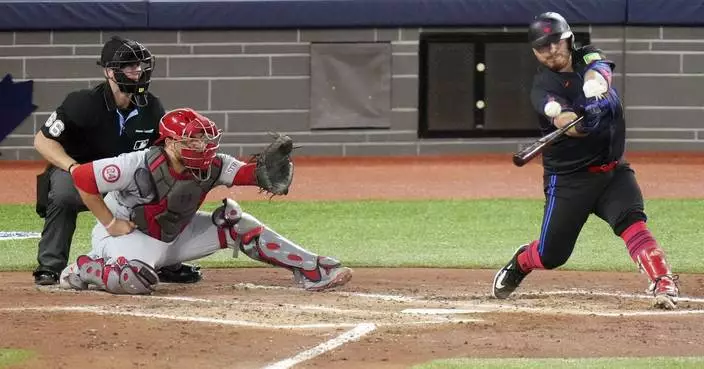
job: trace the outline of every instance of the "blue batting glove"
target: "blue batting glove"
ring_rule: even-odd
[[[583,108],[583,119],[581,123],[576,125],[576,130],[581,133],[591,133],[599,129],[602,119],[612,112],[611,103],[605,98],[600,99],[594,98],[588,98]]]

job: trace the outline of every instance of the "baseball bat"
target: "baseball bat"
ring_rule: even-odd
[[[565,134],[569,129],[573,127],[583,119],[583,117],[578,117],[578,118],[559,129],[554,131],[547,135],[542,137],[513,155],[513,162],[516,166],[521,167],[538,155],[549,145],[557,139]]]

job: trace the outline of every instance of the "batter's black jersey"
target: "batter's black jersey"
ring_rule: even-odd
[[[613,117],[605,118],[600,123],[604,128],[587,136],[581,137],[574,137],[564,136],[556,141],[543,152],[543,165],[546,172],[552,174],[564,174],[582,170],[589,166],[605,164],[622,158],[625,142],[625,123],[622,106],[619,110]],[[595,60],[603,60],[609,63],[613,70],[614,64],[606,59],[602,52],[591,45],[587,45],[572,52],[573,72],[555,72],[541,65],[534,78],[531,94],[532,105],[539,115],[540,128],[543,135],[548,134],[557,129],[553,124],[551,119],[544,114],[544,105],[550,101],[557,101],[562,105],[563,111],[570,110],[582,115],[580,111],[586,100],[582,89],[583,85],[583,75],[588,64]]]
[[[92,89],[79,90],[68,94],[64,101],[41,127],[43,135],[60,143],[68,155],[78,162],[83,163],[143,149],[152,145],[158,137],[158,124],[165,111],[159,99],[152,94],[148,94],[148,104],[142,108],[131,104],[128,110],[117,109],[110,86],[105,81]]]

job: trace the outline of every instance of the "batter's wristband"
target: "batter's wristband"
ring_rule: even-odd
[[[81,165],[79,163],[75,162],[73,163],[67,168],[67,172],[70,173],[71,173],[71,169],[74,165],[75,166]]]

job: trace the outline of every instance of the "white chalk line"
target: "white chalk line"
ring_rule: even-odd
[[[704,314],[704,310],[676,310],[623,312],[610,310],[598,311],[581,310],[573,309],[539,308],[498,305],[496,306],[478,306],[477,308],[465,309],[460,308],[456,309],[444,309],[422,308],[408,309],[402,310],[402,313],[418,315],[447,315],[470,314],[497,312],[528,312],[537,314],[556,315],[572,315],[589,316],[612,317],[647,316],[695,315],[698,314]]]
[[[429,302],[446,303],[461,302],[460,300],[452,299],[438,299],[419,296],[396,295],[333,291],[329,291],[328,294],[333,294],[351,297],[358,297],[388,301],[431,303]],[[512,296],[519,297],[531,297],[545,295],[581,295],[604,296],[639,299],[651,299],[654,297],[647,294],[635,294],[611,292],[584,290],[574,289],[576,290],[561,290],[540,292],[528,293],[517,293]],[[253,289],[270,289],[301,290],[290,287],[269,286],[241,283],[237,285]],[[704,303],[704,298],[680,296],[677,301],[686,302],[697,302]],[[489,293],[485,294],[466,295],[466,297],[488,297]],[[457,296],[463,297],[461,294]]]
[[[332,350],[344,344],[357,340],[375,330],[378,327],[372,323],[364,323],[358,325],[351,330],[308,350],[301,352],[294,356],[265,367],[265,369],[288,369],[299,363],[306,361]]]
[[[652,299],[653,297],[647,294],[634,294],[591,290],[575,289],[570,290],[564,290],[516,293],[512,296],[519,297],[534,297],[556,295],[584,295],[638,299]],[[376,300],[403,302],[421,302],[426,303],[430,302],[447,303],[456,302],[460,300],[455,300],[428,298],[420,296],[415,296],[384,294],[352,292],[338,291],[328,291],[324,294],[331,294],[348,297],[358,297]],[[248,283],[237,283],[235,287],[268,290],[286,290],[300,292],[307,292],[299,288],[278,286],[259,285]],[[159,296],[157,298],[196,302],[210,302],[213,300],[181,296]],[[680,296],[677,301],[684,302],[689,302],[704,303],[704,298],[684,296]],[[486,294],[458,295],[458,297],[477,298],[490,296]],[[87,291],[61,290],[57,288],[49,288],[53,292],[64,291],[78,293],[84,293]],[[92,290],[89,292],[100,293],[105,293],[102,291]]]
[[[387,314],[387,312],[374,311],[358,309],[345,309],[315,305],[303,305],[279,303],[272,303],[256,302],[233,300],[218,300],[185,296],[167,296],[145,295],[117,295],[115,296],[140,299],[151,299],[171,301],[181,301],[199,303],[215,304],[234,305],[244,305],[265,307],[272,308],[279,308],[283,307],[298,311],[305,311],[328,312],[343,314]],[[51,292],[58,293],[65,292],[71,294],[84,294],[88,293],[99,294],[105,294],[105,291],[95,290],[80,290],[82,291],[67,289],[51,288]],[[261,286],[261,289],[284,289],[287,287]]]
[[[495,312],[524,312],[555,315],[560,314],[588,316],[618,317],[631,316],[682,315],[704,314],[704,310],[647,311],[625,311],[603,310],[599,311],[572,309],[563,309],[543,307],[524,307],[507,304],[501,304],[473,303],[469,301],[434,299],[426,300],[421,297],[400,295],[377,294],[334,291],[330,291],[326,293],[346,296],[388,301],[428,303],[440,303],[457,305],[457,309],[406,309],[400,313],[431,316],[444,315],[471,314]],[[131,296],[138,298],[145,298],[180,301],[212,303],[247,304],[251,305],[275,307],[285,307],[296,310],[324,311],[336,313],[371,313],[388,314],[390,313],[307,305],[283,304],[252,302],[222,301],[182,296]],[[652,296],[646,295],[584,290],[569,290],[546,291],[531,293],[516,293],[516,297],[528,297],[558,295],[580,295],[603,296],[637,299],[652,299]],[[253,289],[302,291],[300,289],[289,287],[260,285],[240,283],[236,286]],[[456,322],[456,320],[445,320],[416,322],[413,324],[427,324],[449,322]],[[681,297],[678,301],[704,302],[703,298]],[[396,326],[407,325],[412,323],[395,323]],[[468,321],[479,322],[484,320],[477,319]],[[354,323],[345,323],[349,326]]]
[[[0,311],[16,312],[29,311],[52,312],[65,312],[88,313],[103,315],[131,316],[158,319],[188,322],[194,322],[258,328],[279,329],[319,329],[356,327],[360,324],[373,324],[377,326],[393,327],[417,325],[428,325],[454,323],[466,323],[483,322],[483,319],[459,319],[443,317],[438,317],[432,320],[422,320],[407,322],[399,322],[379,323],[375,322],[351,323],[346,322],[332,323],[324,323],[289,325],[276,325],[252,321],[224,319],[195,316],[187,316],[140,312],[138,311],[117,311],[114,306],[109,310],[99,306],[39,306],[35,307],[0,308]]]
[[[101,315],[109,315],[130,316],[159,319],[189,322],[195,322],[247,327],[257,328],[280,329],[313,329],[354,327],[360,323],[324,323],[310,324],[288,325],[275,325],[252,321],[223,319],[195,316],[186,316],[128,311],[115,311],[114,307],[110,310],[97,306],[58,306],[50,307],[44,306],[39,307],[3,308],[0,311],[31,311],[54,312],[68,312],[89,313]]]
[[[144,295],[115,295],[115,297],[121,297],[135,299],[149,299],[154,300],[177,301],[224,305],[232,305],[255,306],[271,309],[277,309],[286,308],[292,311],[304,311],[327,312],[339,314],[362,314],[366,316],[373,315],[388,317],[394,315],[409,315],[398,311],[382,311],[355,309],[345,309],[316,305],[302,305],[278,303],[270,303],[220,299],[210,299],[187,296],[166,296]],[[373,322],[378,326],[404,326],[461,323],[472,323],[483,322],[486,320],[479,318],[452,318],[430,315],[426,315],[430,320],[422,320],[390,323],[378,322]],[[52,288],[52,292],[56,293],[65,292],[71,294],[84,294],[88,293],[97,294],[105,294],[105,291],[95,290],[84,290],[80,291],[69,289]],[[300,289],[286,287],[249,285],[248,288],[267,289],[288,289],[300,291]],[[389,295],[371,294],[360,294],[364,297],[372,298],[376,299],[380,297],[385,299]],[[360,323],[340,323],[339,327],[346,327],[353,326]],[[404,300],[412,299],[416,299],[412,297],[400,297]],[[357,295],[357,293],[348,293],[349,296]]]
[[[461,307],[469,303],[472,307],[459,313],[457,309],[440,309],[439,311],[449,311],[445,313],[439,312],[431,315],[475,314],[493,312],[525,312],[555,315],[561,314],[572,315],[613,317],[636,316],[682,315],[704,314],[704,310],[644,311],[620,311],[608,310],[596,311],[573,309],[564,309],[541,307],[522,307],[514,305],[502,304],[472,303],[467,301],[436,299],[425,299],[421,297],[400,295],[389,295],[331,291],[328,293],[341,294],[346,296],[393,301],[428,303],[455,304]],[[557,295],[564,294],[602,296],[608,296],[638,299],[652,299],[653,296],[621,293],[581,290],[560,290],[556,291],[516,294],[516,297],[526,296]],[[293,289],[288,287],[266,286],[248,284],[245,286],[252,289]],[[677,301],[704,302],[703,298],[681,297]],[[423,309],[404,309],[401,313],[412,314],[422,314]],[[437,309],[424,309],[431,312]]]

